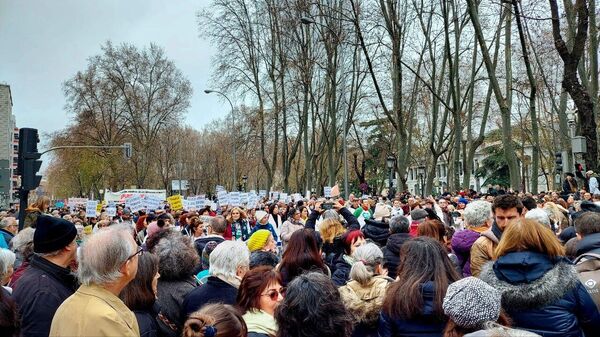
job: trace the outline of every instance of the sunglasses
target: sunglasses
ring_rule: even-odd
[[[133,258],[137,255],[139,254],[140,256],[143,255],[144,249],[141,247],[139,247],[137,251],[133,255],[129,256],[127,260],[129,260]]]
[[[278,290],[275,290],[273,289],[268,292],[264,294],[261,295],[263,296],[267,296],[273,301],[277,301],[280,295],[283,298],[281,299],[285,298],[285,294],[286,288],[283,288],[283,287]]]

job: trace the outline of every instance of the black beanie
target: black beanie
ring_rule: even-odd
[[[36,229],[34,233],[34,253],[47,253],[59,250],[69,245],[75,238],[77,234],[77,230],[73,223],[63,219],[44,215],[40,215],[37,219]]]

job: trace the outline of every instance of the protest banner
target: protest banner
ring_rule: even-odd
[[[125,200],[125,206],[129,208],[131,212],[137,212],[144,209],[144,202],[141,196],[137,195],[130,197]]]
[[[172,210],[178,211],[176,210],[181,210],[184,208],[183,197],[180,195],[174,195],[167,198],[167,202],[168,202]]]
[[[88,200],[86,204],[86,217],[88,218],[92,218],[96,217],[97,207],[99,203],[95,200]]]

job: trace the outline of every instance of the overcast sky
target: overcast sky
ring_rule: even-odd
[[[110,0],[92,1],[70,0],[0,0],[0,82],[10,85],[13,98],[13,112],[16,117],[18,127],[33,127],[45,134],[64,128],[69,122],[70,117],[64,109],[65,99],[60,85],[77,72],[86,68],[87,58],[100,53],[100,46],[109,39],[115,43],[128,42],[142,48],[153,42],[163,47],[167,55],[191,82],[194,91],[186,118],[186,123],[198,129],[211,121],[228,113],[229,109],[216,95],[207,95],[202,91],[209,86],[210,62],[215,50],[207,40],[199,37],[196,13],[210,4],[209,0],[186,1],[182,0]]]

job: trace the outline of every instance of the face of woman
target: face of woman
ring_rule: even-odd
[[[302,218],[307,218],[308,216],[308,210],[309,209],[305,208],[303,209],[301,214]]]
[[[260,296],[261,296],[259,304],[260,305],[260,309],[264,311],[268,314],[273,316],[276,308],[283,299],[284,290],[279,283],[275,283],[269,285],[263,292]]]
[[[276,205],[273,209],[273,213],[274,215],[279,214],[279,207],[277,206]]]
[[[157,284],[159,277],[160,279],[160,274],[157,272],[154,277],[152,283],[152,289],[154,294],[157,295]]]
[[[274,252],[276,251],[276,243],[272,235],[270,235],[268,240],[264,248],[263,247],[263,251],[267,251]]]
[[[299,211],[295,211],[293,218],[293,219],[297,221],[301,219],[301,213]]]
[[[365,243],[365,240],[366,239],[358,237],[355,242],[351,245],[350,250],[351,248],[351,256],[357,248],[361,246]]]
[[[241,215],[240,216],[240,212],[238,210],[234,210],[233,212],[232,210],[231,216],[232,214],[232,219],[235,221],[239,220]]]

